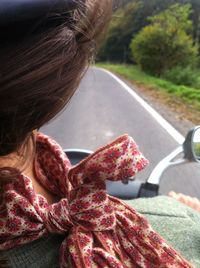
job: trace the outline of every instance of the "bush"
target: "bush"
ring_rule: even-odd
[[[172,6],[167,10],[153,17],[149,18],[152,24],[143,28],[141,32],[133,39],[130,46],[132,53],[133,58],[144,71],[157,76],[161,76],[165,71],[174,67],[178,64],[184,67],[196,63],[198,51],[197,48],[193,46],[193,42],[192,37],[188,32],[192,30],[192,22],[188,18],[190,14],[191,10],[189,5],[181,5],[177,4]]]
[[[167,71],[161,76],[167,80],[172,82],[177,85],[181,85],[190,86],[196,88],[200,88],[199,77],[199,72],[193,68],[189,66],[184,68],[180,66],[177,66]]]
[[[194,150],[194,152],[195,156],[199,159],[197,160],[200,160],[200,143],[198,142],[194,142],[194,148],[193,146]]]

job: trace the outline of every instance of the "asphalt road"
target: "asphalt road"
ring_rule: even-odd
[[[51,136],[59,142],[63,148],[78,148],[94,150],[103,145],[111,141],[120,135],[127,133],[134,138],[143,154],[150,160],[150,166],[137,177],[144,181],[158,162],[173,150],[178,147],[178,144],[156,120],[115,80],[107,73],[99,69],[93,68],[88,71],[75,95],[65,110],[52,121],[41,129],[41,131]],[[166,193],[172,190],[200,198],[200,164],[193,163],[181,166],[177,166],[170,169],[164,174],[161,184],[161,193]]]

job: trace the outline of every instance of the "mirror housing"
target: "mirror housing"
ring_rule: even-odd
[[[190,161],[200,162],[200,154],[199,157],[198,157],[195,151],[195,141],[194,143],[195,137],[195,135],[199,129],[200,132],[200,126],[195,126],[197,127],[192,128],[188,133],[186,137],[184,144],[183,142],[184,158],[189,160]]]

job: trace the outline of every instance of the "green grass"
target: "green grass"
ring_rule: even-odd
[[[98,67],[101,67],[109,70],[115,73],[120,75],[126,79],[132,82],[134,82],[138,85],[140,85],[144,86],[148,88],[153,88],[156,90],[162,91],[169,94],[170,95],[182,100],[186,103],[192,106],[199,111],[200,111],[200,89],[197,89],[186,86],[181,85],[181,86],[176,85],[171,82],[158,78],[149,75],[141,71],[138,66],[130,65],[113,64],[103,63],[99,63],[95,65]]]

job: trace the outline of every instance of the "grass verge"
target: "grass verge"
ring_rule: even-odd
[[[177,102],[183,101],[188,107],[190,110],[191,108],[199,112],[200,112],[200,89],[197,89],[189,87],[182,85],[179,86],[165,80],[151,76],[141,71],[138,66],[129,65],[113,64],[103,63],[99,63],[95,65],[98,67],[101,67],[109,70],[117,74],[118,74],[131,82],[135,83],[136,85],[146,87],[144,88],[153,90],[152,89],[166,93],[174,99],[174,98],[179,101]]]

